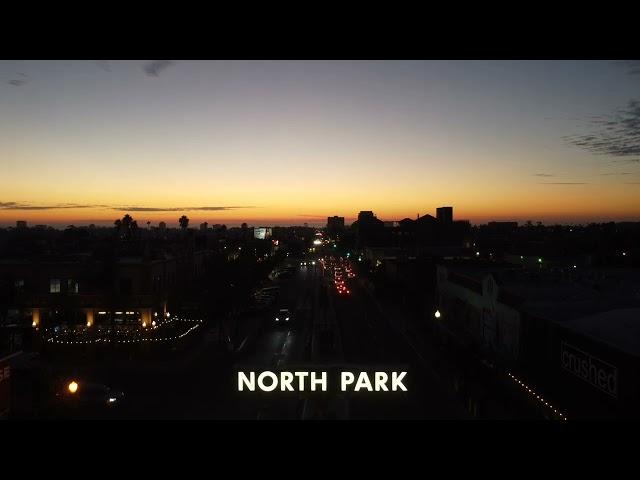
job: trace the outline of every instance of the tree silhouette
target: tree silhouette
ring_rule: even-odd
[[[186,215],[182,215],[179,219],[179,221],[180,227],[184,230],[186,230],[188,226],[189,222],[189,220],[187,216]]]
[[[122,219],[117,219],[114,223],[119,235],[126,239],[129,239],[137,232],[138,228],[137,222],[127,213]]]

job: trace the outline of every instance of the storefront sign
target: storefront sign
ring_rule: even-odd
[[[616,367],[576,347],[565,342],[561,343],[561,364],[562,368],[616,399],[618,394],[618,372]]]

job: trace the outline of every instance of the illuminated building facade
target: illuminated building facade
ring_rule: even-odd
[[[7,309],[13,320],[22,323],[29,322],[32,327],[40,329],[60,325],[83,325],[89,327],[102,324],[141,325],[150,325],[155,315],[165,315],[171,304],[172,293],[188,285],[203,274],[208,251],[185,252],[181,254],[166,254],[154,257],[135,256],[123,257],[112,260],[97,259],[87,255],[80,255],[22,259],[3,259],[0,263],[0,277],[11,290]]]

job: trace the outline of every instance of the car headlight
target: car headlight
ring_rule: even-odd
[[[286,317],[285,321],[289,321],[289,317]]]
[[[276,317],[275,321],[278,322],[279,320],[280,319]]]

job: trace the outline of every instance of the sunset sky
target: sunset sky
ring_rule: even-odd
[[[141,224],[163,220],[174,227],[183,213],[195,224],[200,222],[257,225],[325,223],[327,216],[338,215],[353,219],[360,210],[373,210],[383,221],[434,213],[437,206],[453,205],[455,218],[481,223],[491,220],[507,220],[579,223],[608,220],[640,220],[640,61],[449,61],[310,62],[148,61],[0,61],[0,225],[15,225],[16,220],[54,225],[108,223],[128,212]]]

